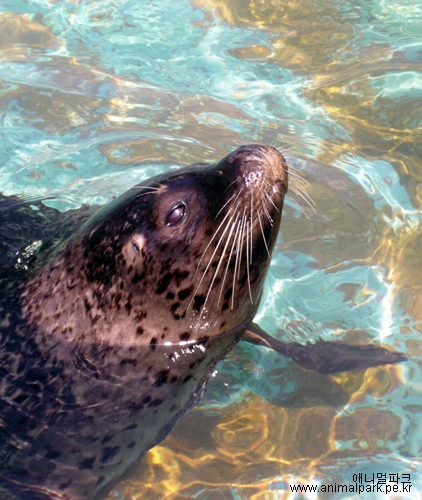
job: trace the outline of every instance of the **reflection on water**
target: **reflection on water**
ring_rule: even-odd
[[[406,364],[329,377],[311,375],[261,348],[239,345],[219,366],[199,407],[185,417],[165,441],[142,458],[137,473],[112,492],[109,498],[275,499],[289,496],[289,482],[324,484],[351,482],[354,473],[410,473],[415,497],[421,491],[420,406],[422,313],[421,238],[422,173],[421,106],[422,82],[421,36],[422,8],[417,0],[317,1],[178,0],[142,3],[128,0],[41,3],[5,0],[0,18],[0,103],[1,109],[0,190],[28,197],[53,196],[49,203],[63,209],[105,202],[139,180],[180,164],[213,161],[237,145],[254,141],[278,145],[308,183],[307,192],[317,207],[315,212],[294,192],[286,205],[281,235],[257,321],[271,334],[302,340],[320,337],[358,343],[378,340],[412,357]],[[336,494],[317,498],[348,498],[349,494]]]

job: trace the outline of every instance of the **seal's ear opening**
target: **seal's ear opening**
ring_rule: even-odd
[[[132,250],[133,250],[136,256],[139,256],[140,250],[138,245],[136,241],[134,240],[131,241],[132,246]]]
[[[141,234],[140,233],[136,233],[132,235],[132,236],[129,240],[127,246],[127,250],[128,254],[132,256],[135,259],[139,259],[142,253],[142,250],[144,246],[146,241],[145,237]]]

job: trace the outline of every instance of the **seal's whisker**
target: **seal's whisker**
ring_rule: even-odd
[[[298,189],[297,186],[292,186],[291,189],[297,196],[304,200],[305,203],[311,208],[314,213],[316,213],[316,205],[312,198],[310,197],[306,191]]]
[[[236,179],[232,181],[227,187],[225,191],[226,193],[236,182],[237,184],[238,179]]]
[[[233,194],[217,213],[214,219],[215,220],[217,219],[219,215],[230,202],[235,198],[234,202],[236,201],[240,194],[243,188],[236,194],[238,195]]]
[[[294,187],[302,196],[303,197],[314,207],[316,207],[316,205],[314,201],[306,190],[304,186],[300,186],[295,186]]]
[[[300,170],[299,168],[292,164],[289,164],[288,168],[289,172],[289,174],[292,172],[298,173]]]
[[[271,257],[271,254],[268,247],[265,236],[263,229],[263,228],[260,216],[259,211],[257,211],[257,215],[259,223],[261,230],[262,235],[264,243],[268,256]]]
[[[232,301],[231,310],[233,310],[234,306],[234,299],[236,287],[235,288],[236,277],[236,273],[240,274],[240,261],[241,249],[243,241],[243,230],[245,218],[245,214],[246,208],[245,206],[243,213],[239,231],[238,235],[238,239],[236,249],[236,257],[234,270],[233,277],[233,286]]]
[[[135,196],[134,199],[138,199],[144,196],[152,194],[158,191],[158,188],[148,187],[149,191],[143,192]]]
[[[293,169],[291,166],[289,169],[289,177],[293,177],[298,180],[299,180],[305,184],[308,185],[310,185],[310,183],[300,174],[298,169]]]
[[[280,190],[277,184],[280,180],[279,178],[269,178],[269,176],[267,180],[265,180],[266,187],[267,185],[268,187],[270,192],[276,193],[280,193]]]
[[[293,180],[293,187],[299,188],[305,191],[306,191],[307,188],[311,186],[311,184],[298,172],[293,171],[289,171],[289,177],[294,179]]]
[[[242,217],[242,228],[239,240],[239,244],[240,250],[239,254],[240,256],[239,263],[237,271],[237,279],[240,280],[241,265],[242,259],[243,250],[245,245],[246,238],[245,237],[245,232],[247,233],[246,227],[247,219],[246,210],[246,206]]]
[[[280,213],[280,210],[275,204],[271,198],[271,197],[268,193],[267,191],[266,194],[265,192],[266,197],[271,204],[272,204],[277,212]]]
[[[227,224],[223,231],[217,244],[215,247],[213,252],[206,267],[198,284],[194,292],[188,305],[186,310],[188,310],[191,305],[193,300],[203,281],[212,263],[216,253],[221,243],[226,232],[230,226]],[[227,213],[222,222],[217,230],[214,234],[212,240],[217,235],[222,224],[230,214],[233,218],[233,210]],[[206,251],[209,247],[209,243],[200,260],[201,263]],[[239,204],[241,202],[238,202],[238,206]],[[238,208],[236,207],[235,211]]]
[[[250,260],[252,264],[253,251],[253,247],[252,243],[253,239],[252,229],[253,225],[252,222],[254,220],[253,217],[253,199],[254,191],[252,188],[251,193],[251,203],[250,222],[251,220],[250,227],[250,239],[251,243],[250,248]]]
[[[280,193],[280,190],[277,184],[280,180],[279,178],[269,178],[264,181],[266,186],[269,188],[269,191],[275,193],[275,192]]]
[[[306,218],[307,216],[307,215],[303,207],[297,200],[292,197],[290,198],[293,202],[299,209]]]
[[[312,185],[304,178],[296,167],[290,166],[289,169],[289,176],[293,178],[293,182],[290,188],[293,192],[303,199],[316,214],[316,205],[315,203],[307,191],[307,188]]]
[[[236,220],[233,226],[236,225],[236,229],[235,234],[233,238],[229,257],[226,264],[226,267],[223,279],[221,284],[219,298],[217,304],[219,304],[227,275],[229,268],[234,249],[235,248],[237,235],[240,227],[241,221],[237,220],[239,216],[240,212],[238,212],[236,219]],[[232,289],[232,294],[234,293]]]
[[[307,191],[307,188],[311,186],[311,185],[302,175],[299,170],[295,167],[290,165],[289,168],[289,177],[293,178],[293,182],[291,183],[290,188],[296,195],[303,199],[310,208],[316,213],[316,205],[315,203]]]
[[[270,215],[268,209],[268,208],[265,197],[261,189],[262,188],[259,188],[261,193],[261,199],[262,207],[267,218],[271,225],[272,227],[273,225],[273,220]]]
[[[156,182],[154,183],[148,187],[149,189],[159,191],[161,188],[162,190],[163,184],[159,182]]]
[[[283,146],[277,147],[279,146],[274,146],[275,149],[278,149],[276,150],[284,156],[282,157],[286,156],[286,153],[290,154],[289,153],[294,150],[294,147],[290,145],[287,145],[283,144]]]
[[[252,293],[250,279],[250,263],[249,252],[249,248],[252,244],[252,240],[250,240],[249,235],[248,229],[249,227],[249,223],[246,223],[247,226],[246,231],[246,252],[247,264],[246,262],[247,272],[248,286],[250,299],[252,304],[254,303]]]
[[[270,208],[267,202],[267,192],[264,188],[263,190],[260,186],[261,202],[261,203],[268,218],[268,219],[272,225],[273,221],[273,220],[270,214]]]
[[[174,156],[175,156],[181,168],[183,168],[184,167],[181,160],[179,155],[175,154]]]
[[[195,275],[207,251],[218,234],[219,231],[222,226],[227,218],[228,218],[231,212],[229,211],[228,211],[216,230],[213,235],[205,249],[196,267],[195,271],[192,276],[192,280]]]
[[[233,214],[233,217],[229,220],[228,224],[228,228],[230,225],[230,230],[225,242],[225,244],[221,254],[216,268],[213,275],[203,306],[202,311],[204,311],[207,302],[213,286],[216,278],[220,269],[222,263],[228,246],[230,241],[231,235],[233,231],[234,226],[233,221],[235,214]],[[237,216],[236,219],[238,218],[239,212],[237,212]],[[202,317],[202,312],[201,315]]]

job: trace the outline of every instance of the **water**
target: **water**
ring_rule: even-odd
[[[199,407],[185,416],[167,439],[143,457],[136,473],[110,493],[110,499],[287,499],[291,485],[310,484],[323,489],[318,493],[296,493],[294,498],[394,498],[393,493],[338,491],[335,485],[352,485],[363,474],[393,484],[394,475],[410,476],[411,490],[400,494],[401,498],[418,498],[422,489],[421,436],[421,405],[422,259],[421,255],[422,151],[422,8],[417,0],[300,0],[296,2],[228,0],[93,1],[0,0],[0,34],[0,191],[28,198],[50,197],[49,204],[63,210],[107,201],[144,178],[184,163],[215,161],[242,143],[260,142],[279,146],[306,182],[315,209],[291,190],[258,321],[271,334],[302,341],[319,338],[359,343],[380,342],[410,356],[406,364],[326,377],[308,373],[265,349],[240,344],[219,366]]]

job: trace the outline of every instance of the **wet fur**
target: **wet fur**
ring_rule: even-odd
[[[85,222],[86,214],[71,213],[67,223],[61,224],[59,214],[40,205],[41,215],[47,211],[56,231],[37,235],[36,224],[27,224],[31,238],[42,239],[44,243],[33,256],[17,258],[15,250],[21,239],[7,244],[7,258],[2,267],[0,279],[5,291],[0,300],[1,369],[0,402],[0,448],[1,478],[3,485],[21,499],[61,499],[84,500],[102,495],[110,486],[111,478],[118,478],[150,448],[163,439],[182,415],[195,403],[215,365],[240,338],[252,320],[259,303],[263,283],[277,235],[287,180],[286,164],[281,154],[273,148],[254,145],[240,148],[211,167],[191,167],[157,177],[136,187],[99,211]],[[39,220],[26,204],[3,198],[2,211],[9,220]],[[186,210],[184,218],[175,225],[169,224],[177,203],[183,204]]]

